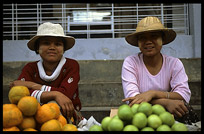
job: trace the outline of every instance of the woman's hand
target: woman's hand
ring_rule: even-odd
[[[28,81],[16,80],[10,83],[10,88],[12,88],[14,86],[27,86],[25,87],[30,88],[31,86],[32,85],[37,84],[35,83],[32,84],[32,82]]]
[[[26,84],[27,86],[26,82],[27,83],[26,81],[16,80],[12,82],[11,82],[9,86],[10,86],[11,89],[13,86],[26,86],[27,88]]]
[[[131,102],[129,104],[129,106],[132,106],[134,104],[139,104],[143,102],[150,102],[152,99],[154,95],[154,94],[153,90],[152,90],[139,94],[137,94],[137,95],[133,97],[129,97],[122,100],[123,102],[127,101]]]
[[[174,100],[168,99],[166,105],[166,109],[176,117],[181,117],[187,113],[188,111],[187,107],[185,106],[184,101],[180,100]]]
[[[16,80],[10,83],[10,88],[12,88],[14,86],[25,86],[30,89],[39,90],[41,89],[42,85],[40,84],[34,83],[36,82],[28,81]]]
[[[72,117],[74,112],[74,107],[72,101],[66,96],[60,92],[56,92],[55,97],[56,102],[60,105],[62,112],[62,114],[66,117]]]

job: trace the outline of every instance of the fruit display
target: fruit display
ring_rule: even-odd
[[[62,115],[60,114],[60,110],[59,106],[55,103],[51,103],[40,105],[40,104],[35,97],[30,96],[29,90],[27,87],[21,86],[15,86],[10,89],[10,90],[8,95],[10,103],[11,104],[3,104],[3,131],[78,131],[77,127],[76,126],[72,124],[68,124],[66,118]]]
[[[94,125],[90,127],[89,131],[188,131],[187,127],[185,124],[175,121],[174,116],[170,113],[161,105],[157,104],[153,105],[147,102],[143,102],[139,104],[135,104],[130,107],[129,105],[125,104],[119,106],[117,113],[115,116],[111,117],[108,116],[103,118],[101,122],[101,125]]]
[[[25,96],[30,96],[30,93],[28,88],[24,86],[13,86],[9,91],[8,96],[10,103],[15,104],[17,104],[20,99]]]

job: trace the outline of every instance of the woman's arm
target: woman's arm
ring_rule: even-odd
[[[37,90],[41,90],[42,85],[31,81],[30,81],[16,80],[10,83],[10,88],[14,86],[25,86],[29,89]]]
[[[19,75],[18,79],[13,81],[13,82],[10,83],[10,88],[14,86],[26,86],[29,90],[31,95],[33,92],[33,91],[37,90],[41,90],[42,85],[38,83],[35,82],[37,69],[37,65],[35,64],[38,62],[32,62],[27,64],[23,67],[23,68],[20,75]]]
[[[133,97],[129,97],[122,100],[123,101],[127,101],[131,102],[128,104],[131,106],[136,103],[149,102],[153,99],[168,99],[183,100],[185,101],[181,95],[175,92],[167,92],[154,90],[150,90],[143,93],[139,94],[137,94],[137,95]]]
[[[152,95],[152,99],[159,99],[164,98],[169,99],[184,100],[183,98],[179,93],[175,92],[171,92],[159,91],[155,90],[151,90],[147,92],[150,92],[148,93]]]
[[[185,101],[185,102],[189,103],[191,95],[191,92],[189,88],[188,81],[188,77],[185,71],[185,69],[182,63],[178,58],[175,63],[176,64],[173,64],[170,70],[172,75],[171,81],[170,82],[171,88],[171,92],[174,92],[180,94]]]
[[[188,110],[185,105],[183,100],[167,99],[154,99],[151,101],[149,102],[154,105],[155,104],[159,104],[166,108],[168,112],[172,113],[175,117],[181,117],[187,113],[188,111]]]
[[[25,86],[30,89],[36,90],[38,91],[32,91],[34,92],[30,95],[33,96],[37,99],[38,99],[39,102],[44,104],[50,101],[55,100],[59,105],[62,111],[64,116],[67,117],[72,117],[74,109],[74,107],[72,101],[66,96],[62,93],[58,91],[42,91],[40,90],[42,86],[42,85],[29,81],[15,80],[17,81],[13,81],[10,86],[12,87],[13,86]]]
[[[49,92],[42,92],[40,99],[40,100],[42,103],[46,103],[50,101],[55,100],[57,102],[61,109],[62,113],[65,117],[72,117],[74,111],[74,107],[72,101],[66,96],[60,92],[56,91],[51,91]]]
[[[131,56],[130,56],[126,58],[123,63],[122,68],[121,75],[123,90],[125,98],[130,97],[137,96],[135,95],[140,94],[140,92],[138,86],[137,79],[139,79],[138,76],[137,66],[135,62]]]

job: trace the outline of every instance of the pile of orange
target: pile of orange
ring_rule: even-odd
[[[59,106],[55,103],[49,103],[41,105],[40,104],[37,100],[37,99],[31,96],[30,95],[29,90],[27,87],[23,86],[15,86],[10,89],[10,90],[8,95],[10,103],[11,104],[3,104],[3,131],[78,131],[76,126],[72,124],[68,124],[66,118],[62,115],[60,114],[60,110]]]

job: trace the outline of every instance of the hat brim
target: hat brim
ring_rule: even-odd
[[[36,40],[40,38],[41,37],[59,37],[64,38],[66,42],[64,50],[65,51],[72,48],[74,46],[75,42],[75,38],[71,36],[60,36],[54,35],[56,36],[50,35],[37,35],[33,37],[32,37],[27,44],[28,48],[33,51],[35,51],[35,46]]]
[[[168,29],[158,29],[156,30],[151,30],[139,32],[135,33],[137,32],[135,32],[131,34],[128,34],[125,38],[127,42],[131,45],[138,47],[138,35],[151,32],[157,32],[162,31],[164,33],[163,40],[163,45],[165,45],[173,41],[176,37],[176,32],[174,30]]]

